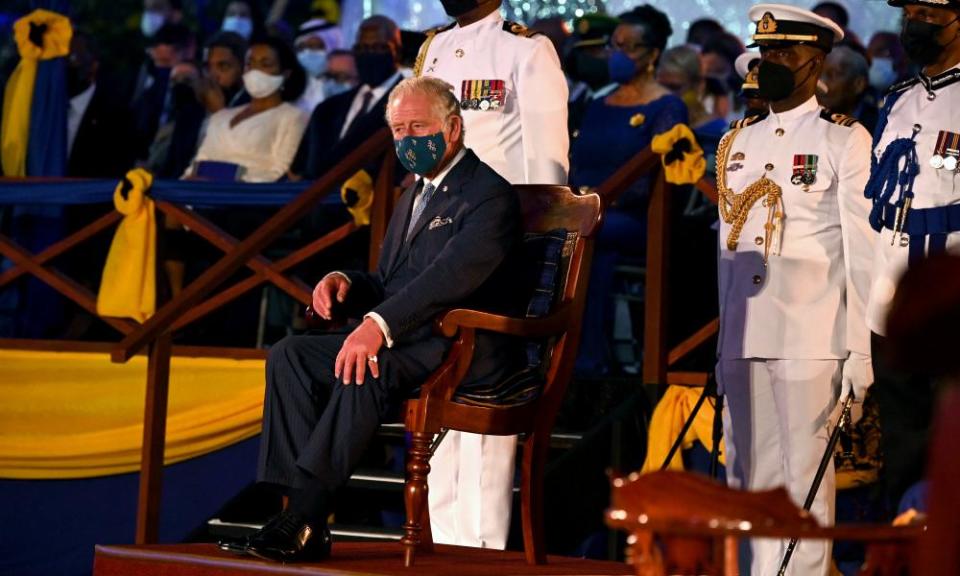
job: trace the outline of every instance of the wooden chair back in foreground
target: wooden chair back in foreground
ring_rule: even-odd
[[[643,475],[615,476],[612,480],[611,508],[605,513],[608,526],[628,532],[627,562],[633,565],[637,576],[695,575],[734,576],[738,574],[737,551],[740,539],[757,537],[846,540],[864,541],[867,545],[866,559],[859,574],[863,576],[901,576],[908,573],[913,550],[924,529],[920,526],[896,527],[881,525],[847,525],[821,528],[810,515],[794,504],[783,488],[762,492],[749,492],[731,489],[709,478],[685,472],[664,471]]]
[[[529,306],[527,317],[517,318],[464,309],[450,310],[437,323],[444,336],[455,339],[449,353],[440,367],[421,386],[419,398],[406,402],[405,425],[412,438],[408,453],[405,493],[406,517],[403,539],[406,566],[412,566],[416,549],[428,551],[432,548],[427,505],[427,479],[432,438],[445,429],[481,434],[504,435],[524,434],[521,489],[521,509],[525,554],[529,564],[540,564],[546,561],[543,527],[543,479],[551,431],[573,370],[585,302],[594,237],[601,219],[601,200],[596,194],[576,195],[570,188],[562,186],[517,185],[523,213],[526,264],[532,269],[544,266],[543,255],[531,259],[532,246],[547,245],[548,252],[557,256],[555,277],[548,302],[540,302],[543,313],[533,314]],[[539,361],[481,394],[472,395],[458,388],[470,365],[477,330],[529,339]]]

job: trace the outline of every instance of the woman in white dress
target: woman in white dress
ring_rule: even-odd
[[[278,38],[266,38],[252,42],[247,53],[243,80],[245,89],[252,99],[249,104],[220,110],[211,116],[202,143],[186,176],[197,177],[197,165],[203,162],[221,162],[237,165],[236,179],[245,182],[275,182],[285,175],[293,159],[308,121],[308,116],[293,104],[302,94],[307,79],[291,47]]]

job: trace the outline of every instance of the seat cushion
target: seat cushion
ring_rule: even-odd
[[[526,314],[528,318],[544,317],[551,312],[564,285],[565,256],[570,252],[564,248],[571,240],[575,242],[577,236],[564,229],[557,229],[544,233],[529,233],[525,235],[523,244],[525,269],[527,273],[524,286],[529,296]],[[518,406],[532,401],[538,398],[544,383],[544,376],[549,360],[545,353],[549,348],[549,342],[540,340],[526,342],[527,365],[522,370],[494,383],[478,387],[460,386],[454,394],[454,401],[463,404],[483,406]]]

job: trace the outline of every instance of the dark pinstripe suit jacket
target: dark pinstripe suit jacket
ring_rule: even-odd
[[[485,164],[468,149],[465,155],[444,178],[408,239],[404,239],[415,196],[421,190],[421,182],[406,190],[401,197],[389,223],[376,273],[348,272],[352,283],[346,304],[351,315],[374,311],[385,319],[396,346],[431,369],[438,365],[451,342],[433,333],[432,321],[439,313],[452,308],[469,308],[514,315],[522,311],[523,300],[519,269],[522,233],[522,217],[517,194],[510,184]],[[466,382],[481,383],[517,368],[522,357],[522,347],[511,339],[480,334],[477,339],[474,361]]]

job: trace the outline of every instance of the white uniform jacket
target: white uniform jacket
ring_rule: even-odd
[[[914,197],[911,202],[911,210],[948,206],[960,203],[960,177],[957,170],[935,169],[931,164],[942,132],[954,135],[960,134],[960,81],[955,81],[960,75],[960,65],[924,82],[913,82],[911,86],[903,90],[890,112],[887,123],[873,152],[878,161],[891,142],[899,138],[910,138],[916,125],[920,127],[915,139],[919,171],[913,186]],[[884,336],[886,320],[898,281],[907,267],[909,248],[902,245],[891,229],[883,228],[876,242],[873,276],[868,309],[868,326],[874,332]],[[960,253],[960,231],[947,235],[946,248],[947,252]],[[946,84],[937,88],[938,81]]]
[[[719,266],[720,332],[718,351],[720,359],[846,359],[849,352],[870,353],[870,340],[865,318],[875,235],[867,220],[870,204],[863,194],[869,175],[871,138],[865,129],[850,118],[825,112],[813,98],[792,110],[739,121],[719,145],[728,148],[723,166],[718,152],[718,171],[724,170],[726,188],[738,194],[764,176],[782,188],[782,206],[770,208],[762,197],[749,209],[735,251],[726,245],[733,226],[721,217]],[[783,215],[769,235],[765,227],[775,211]]]
[[[568,87],[554,47],[545,36],[533,34],[520,25],[505,21],[497,10],[484,19],[462,28],[454,24],[437,33],[425,43],[418,58],[419,74],[440,78],[451,84],[461,105],[465,128],[465,144],[498,173],[513,184],[565,184],[567,180],[569,139],[567,129]]]

